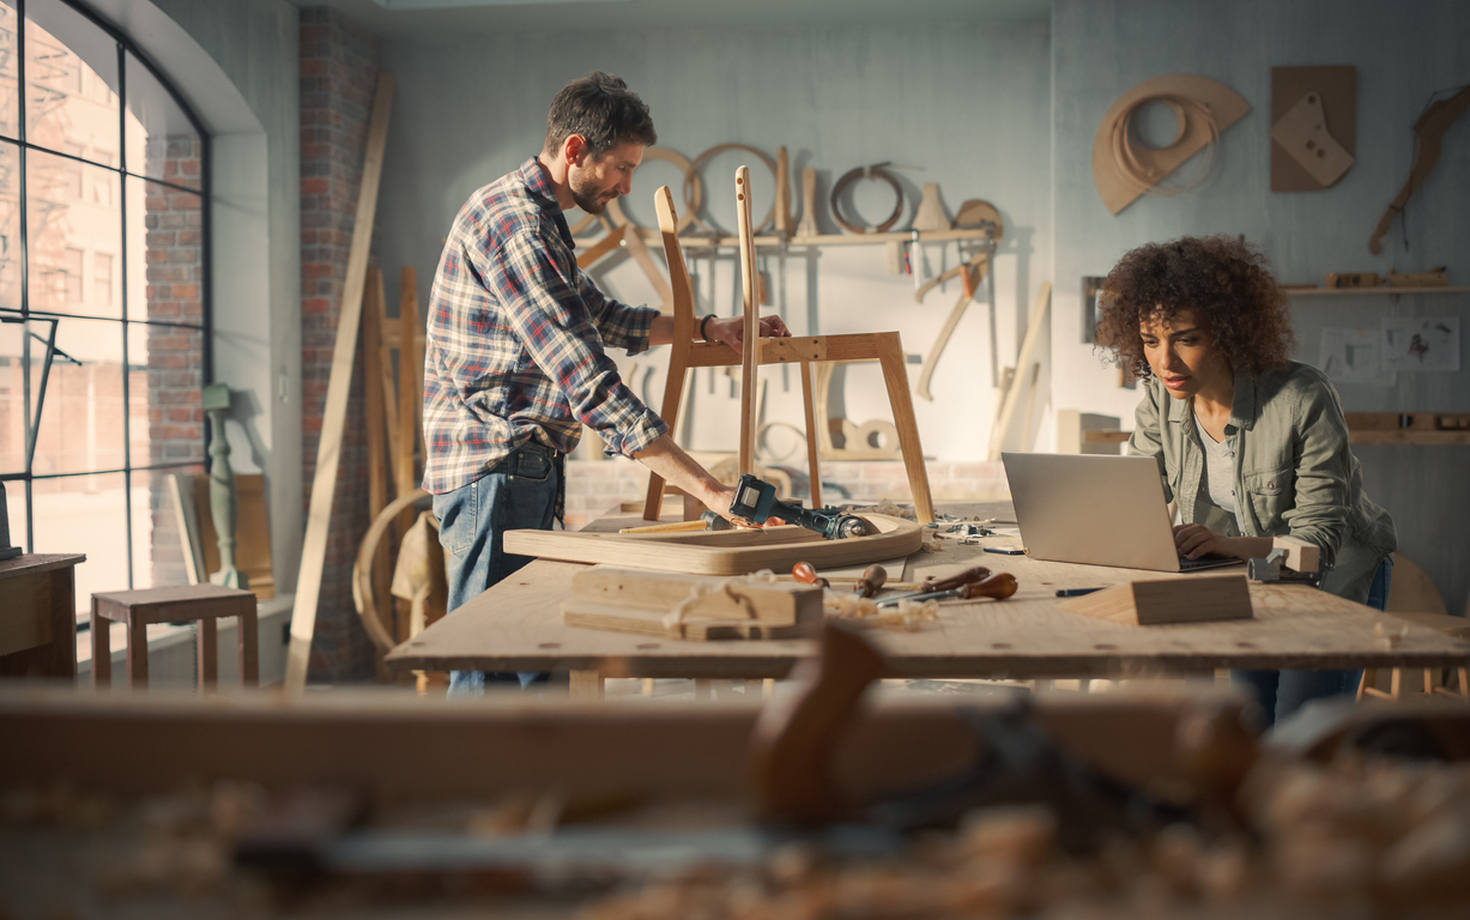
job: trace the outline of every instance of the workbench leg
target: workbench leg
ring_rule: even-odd
[[[200,693],[204,693],[208,689],[216,688],[218,684],[218,637],[217,620],[212,617],[206,617],[198,621],[197,632],[198,684]]]
[[[593,669],[584,670],[572,669],[569,675],[569,697],[575,700],[592,701],[599,701],[603,699],[603,679],[599,670]]]
[[[645,697],[653,697],[655,688],[654,678],[643,678],[641,682],[641,695]]]
[[[774,678],[764,678],[762,681],[762,699],[769,700],[774,697],[776,683]]]
[[[90,625],[92,652],[92,682],[95,689],[105,689],[111,686],[111,669],[110,620],[99,616],[97,609],[97,600],[93,597],[90,619]]]

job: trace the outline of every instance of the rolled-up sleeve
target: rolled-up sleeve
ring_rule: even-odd
[[[622,382],[615,363],[606,355],[599,323],[583,294],[581,273],[567,253],[556,252],[530,227],[503,236],[497,253],[476,252],[477,267],[507,306],[509,325],[536,366],[557,386],[580,421],[597,432],[611,452],[632,456],[667,431],[667,425]],[[615,333],[621,341],[636,340],[638,317],[632,315]],[[632,307],[619,311],[599,295],[597,307],[621,316],[635,313]],[[642,319],[641,341],[646,346],[651,317]]]

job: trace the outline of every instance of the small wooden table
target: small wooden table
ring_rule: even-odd
[[[87,558],[80,554],[24,554],[0,562],[0,677],[75,678],[77,674],[76,639],[75,566]]]
[[[940,618],[911,633],[874,628],[871,633],[888,660],[891,678],[995,678],[1118,677],[1211,672],[1220,668],[1464,667],[1470,656],[1470,643],[1308,587],[1250,584],[1253,619],[1140,627],[1118,625],[1057,608],[1056,589],[1107,586],[1133,580],[1179,577],[1168,573],[1054,562],[982,552],[982,545],[1015,545],[1014,537],[986,537],[980,545],[961,545],[957,539],[944,540],[941,553],[919,552],[906,560],[902,580],[913,581],[979,564],[1016,575],[1021,587],[1015,596],[1003,602],[981,600],[940,604]],[[385,660],[394,669],[517,671],[572,671],[573,691],[597,694],[605,677],[782,678],[814,649],[807,640],[690,641],[644,637],[566,626],[558,609],[580,564],[538,559],[392,651]],[[1007,518],[1008,503],[947,506],[949,513]],[[1392,647],[1374,632],[1379,622],[1408,630]],[[597,529],[612,529],[637,521],[633,515],[600,519]],[[1244,573],[1244,566],[1210,570],[1202,574]]]
[[[147,686],[148,678],[148,655],[146,629],[148,624],[187,621],[198,621],[199,689],[215,685],[218,679],[218,643],[217,620],[221,617],[236,617],[239,628],[239,668],[242,685],[256,685],[259,681],[257,599],[252,592],[210,584],[200,584],[125,591],[94,593],[91,600],[92,670],[94,686],[105,687],[111,683],[111,655],[109,621],[124,622],[127,627],[127,667],[130,684],[135,687]]]

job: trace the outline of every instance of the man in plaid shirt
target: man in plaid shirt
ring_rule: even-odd
[[[597,431],[609,452],[633,457],[722,515],[733,500],[733,490],[719,483],[672,441],[665,423],[626,387],[604,348],[620,346],[632,354],[672,341],[674,319],[648,307],[632,307],[604,296],[576,266],[573,239],[562,212],[575,206],[599,215],[616,196],[629,193],[632,174],[656,136],[646,104],[617,77],[595,73],[568,84],[551,103],[544,149],[513,172],[473,193],[457,215],[445,244],[432,288],[427,329],[424,418],[426,461],[423,487],[431,493],[449,571],[448,609],[455,609],[531,560],[503,553],[501,533],[516,528],[550,529],[560,513],[564,457],[577,445],[583,423]],[[739,349],[744,335],[742,319],[705,317],[700,334]],[[479,672],[454,672],[450,692],[474,692],[484,684]],[[779,316],[762,318],[762,336],[789,335]]]

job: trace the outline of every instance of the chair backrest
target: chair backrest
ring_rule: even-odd
[[[655,191],[655,207],[669,274],[675,325],[673,340],[677,345],[692,342],[694,335],[694,301],[692,283],[688,274],[678,237],[678,219],[670,189],[666,184]]]
[[[1392,555],[1394,563],[1390,585],[1390,590],[1385,609],[1389,612],[1425,612],[1443,615],[1447,613],[1447,607],[1439,590],[1424,570],[1400,553],[1396,552]]]

